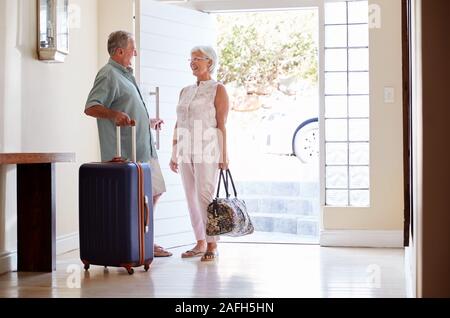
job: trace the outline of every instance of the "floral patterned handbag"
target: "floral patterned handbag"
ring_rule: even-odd
[[[208,236],[224,235],[236,237],[250,234],[254,232],[254,228],[250,218],[247,212],[245,201],[238,199],[236,189],[231,174],[230,170],[226,170],[226,179],[223,170],[220,171],[216,197],[209,205],[207,210],[208,216],[206,231]],[[220,188],[222,179],[224,183],[226,194],[226,198],[219,198]],[[228,190],[228,177],[230,178],[234,193],[234,198],[231,198]]]

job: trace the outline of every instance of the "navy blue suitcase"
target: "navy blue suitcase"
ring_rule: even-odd
[[[91,265],[125,267],[130,275],[134,273],[133,267],[143,266],[147,272],[153,259],[153,243],[154,239],[152,201],[151,171],[148,163],[137,163],[133,161],[126,161],[115,158],[115,160],[105,163],[88,163],[81,166],[79,172],[79,222],[80,244],[80,257],[87,271]],[[133,126],[133,145],[135,145],[135,131]],[[118,151],[120,159],[120,145]],[[120,128],[117,135],[120,136]]]

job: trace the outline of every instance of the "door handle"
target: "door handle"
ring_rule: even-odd
[[[155,96],[156,114],[156,119],[160,119],[160,91],[159,87],[156,87],[154,92],[152,91],[149,92],[150,96]],[[156,133],[156,149],[159,150],[160,148],[160,132],[157,128]]]

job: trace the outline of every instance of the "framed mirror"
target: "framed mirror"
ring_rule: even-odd
[[[64,62],[66,56],[69,52],[69,27],[68,23],[69,19],[68,12],[68,0],[37,0],[38,30],[38,56],[39,60],[50,62]]]

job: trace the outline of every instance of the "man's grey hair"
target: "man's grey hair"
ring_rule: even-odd
[[[109,35],[108,42],[108,52],[110,56],[113,56],[118,48],[122,48],[123,49],[127,48],[130,40],[134,38],[133,34],[125,31],[115,31]]]
[[[217,65],[218,60],[217,55],[214,49],[210,46],[196,46],[191,49],[191,54],[195,52],[200,52],[210,59],[212,62],[211,66],[209,68],[209,72],[210,74],[214,73],[215,69]]]

